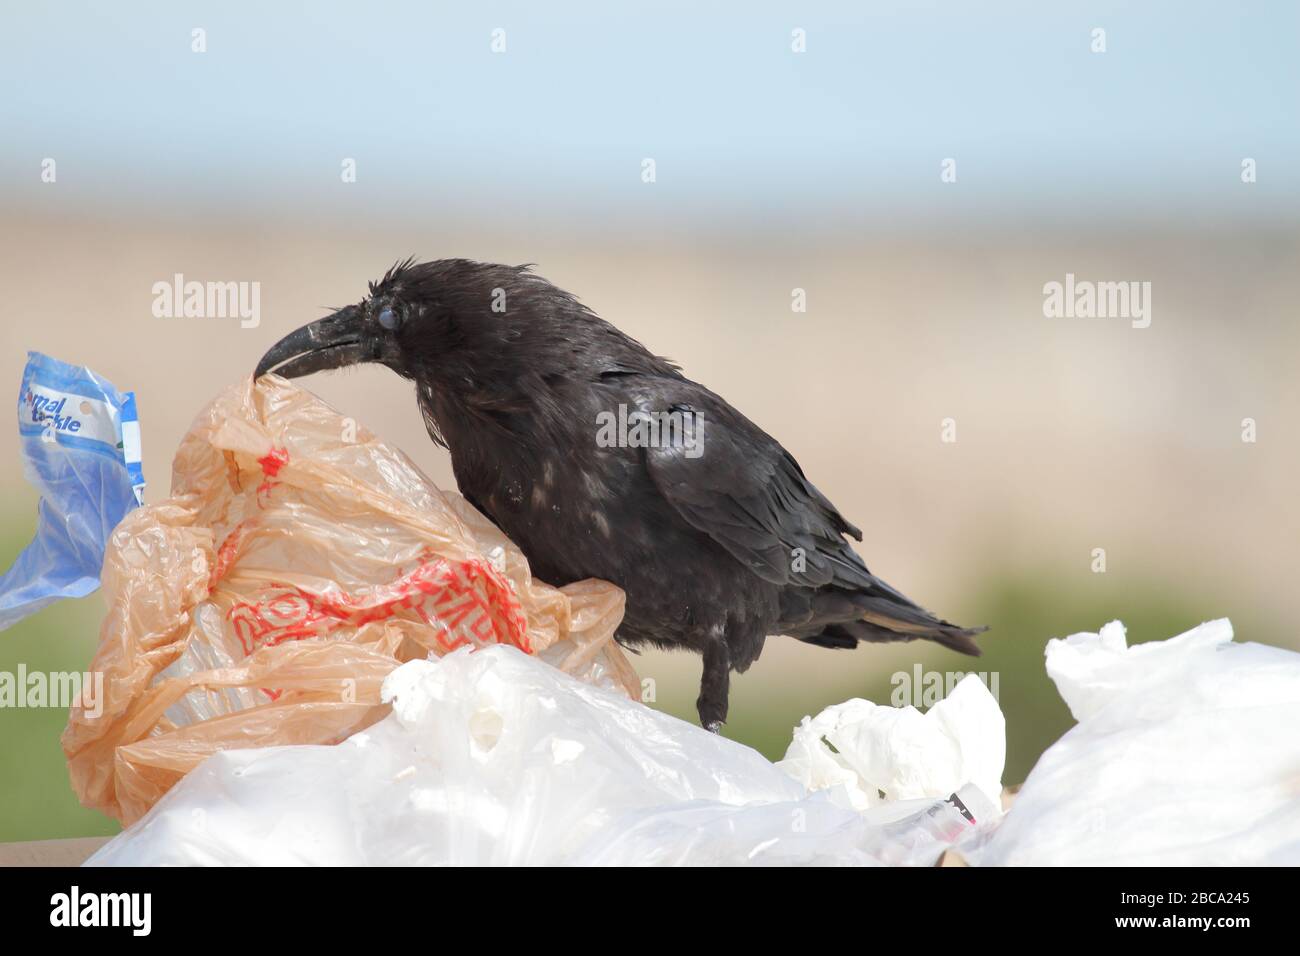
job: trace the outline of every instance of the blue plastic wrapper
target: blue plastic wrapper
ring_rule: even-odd
[[[19,395],[18,420],[25,475],[41,494],[36,536],[0,580],[0,630],[62,598],[85,596],[98,588],[107,540],[113,529],[130,510],[142,503],[144,483],[140,451],[140,431],[133,392],[122,392],[87,368],[70,365],[36,352],[30,352]]]

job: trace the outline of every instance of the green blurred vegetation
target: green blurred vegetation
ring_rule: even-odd
[[[71,788],[59,738],[67,721],[67,711],[56,707],[39,708],[0,708],[0,842],[116,834],[119,829],[117,822],[81,806]],[[94,655],[104,602],[98,593],[82,599],[62,601],[0,633],[0,671],[16,672],[21,662],[29,672],[84,671]],[[17,517],[5,523],[0,560],[6,569],[33,534],[35,523],[35,509],[25,524]]]
[[[987,578],[972,585],[969,599],[951,610],[957,620],[989,623],[993,629],[981,639],[986,654],[976,662],[921,644],[843,652],[806,648],[813,668],[801,670],[797,681],[764,671],[774,665],[767,657],[734,681],[728,737],[749,744],[773,760],[780,759],[800,718],[853,696],[887,703],[891,694],[891,674],[920,662],[926,670],[998,672],[1000,703],[1007,720],[1008,754],[1004,783],[1022,782],[1041,752],[1070,727],[1073,721],[1044,670],[1043,651],[1048,638],[1092,630],[1117,617],[1127,624],[1130,643],[1167,638],[1215,617],[1231,616],[1240,639],[1280,644],[1281,622],[1233,606],[1227,600],[1166,582],[1133,582],[1113,573],[1101,575],[1042,571]],[[112,834],[119,829],[114,821],[80,806],[71,790],[59,739],[67,717],[63,709],[0,709],[0,842]],[[98,593],[80,601],[64,601],[0,633],[0,670],[15,671],[21,661],[31,672],[84,670],[94,653],[104,602]],[[658,707],[694,723],[695,686],[688,680],[660,690]],[[7,564],[28,541],[33,524],[15,518],[6,523],[0,560]]]

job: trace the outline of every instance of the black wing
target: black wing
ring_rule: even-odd
[[[661,430],[661,442],[645,450],[647,468],[657,488],[691,526],[709,535],[766,582],[813,587],[832,585],[851,589],[880,586],[842,536],[848,534],[861,541],[861,535],[806,478],[796,461],[779,443],[743,417],[699,385],[701,395],[661,406],[659,410],[695,417],[697,456],[688,433]]]

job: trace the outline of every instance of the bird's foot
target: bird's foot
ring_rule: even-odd
[[[712,733],[719,734],[727,716],[730,672],[730,658],[727,644],[719,638],[703,648],[703,669],[700,694],[696,702],[701,727]]]

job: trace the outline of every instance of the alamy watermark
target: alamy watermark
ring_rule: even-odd
[[[104,676],[102,672],[56,672],[28,671],[26,665],[20,663],[16,671],[0,671],[0,708],[48,708],[67,709],[73,706],[83,707],[86,717],[94,719],[102,715],[104,698]]]
[[[153,295],[152,314],[158,318],[190,318],[239,319],[241,328],[256,328],[260,323],[260,281],[186,281],[182,273],[175,273],[171,281],[154,282],[151,290]]]
[[[892,706],[901,708],[910,705],[918,709],[931,707],[947,697],[964,678],[973,674],[985,685],[995,700],[999,700],[999,672],[961,672],[925,671],[918,662],[911,671],[897,671],[891,677],[892,690],[890,700]]]
[[[134,936],[149,936],[151,931],[152,896],[150,892],[106,892],[82,891],[78,885],[72,885],[67,893],[55,893],[50,899],[51,910],[49,920],[51,927],[121,927],[131,929]]]
[[[1151,281],[1108,281],[1096,282],[1076,279],[1074,273],[1067,273],[1064,282],[1050,281],[1043,286],[1043,315],[1049,318],[1114,318],[1129,319],[1133,328],[1145,329],[1150,326],[1152,318],[1152,304]]]
[[[702,413],[689,409],[674,408],[670,410],[651,413],[638,410],[629,411],[627,404],[620,404],[616,411],[602,411],[597,413],[595,421],[597,428],[596,443],[599,448],[621,447],[644,448],[660,448],[680,446],[686,458],[693,459],[702,456],[705,425]]]

